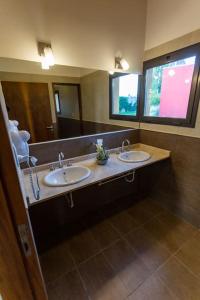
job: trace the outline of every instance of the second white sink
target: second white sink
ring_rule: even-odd
[[[134,150],[136,151],[132,151],[124,152],[120,153],[118,157],[121,161],[126,162],[140,162],[148,160],[150,158],[150,154],[146,152],[142,151],[138,151]]]
[[[91,171],[89,168],[82,166],[71,166],[69,167],[63,168],[55,170],[47,174],[44,178],[44,183],[49,186],[65,186],[77,183],[89,177]]]

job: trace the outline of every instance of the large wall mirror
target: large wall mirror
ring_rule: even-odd
[[[122,130],[132,127],[137,127],[137,123],[132,124],[119,120],[111,120],[109,116],[109,75],[107,71],[56,65],[51,70],[42,70],[40,63],[13,59],[0,58],[0,79],[8,113],[9,119],[19,121],[19,129],[30,131],[31,137],[31,143],[43,142],[58,139],[62,139],[92,134]]]

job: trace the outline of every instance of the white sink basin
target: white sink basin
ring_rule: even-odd
[[[142,162],[148,160],[150,158],[150,154],[146,152],[142,151],[138,151],[134,150],[136,151],[132,151],[124,152],[120,153],[118,157],[119,159],[120,160],[124,162]]]
[[[91,170],[89,168],[82,166],[70,166],[70,167],[58,169],[51,172],[47,174],[44,178],[44,183],[49,186],[65,186],[77,183],[87,178],[91,174]]]

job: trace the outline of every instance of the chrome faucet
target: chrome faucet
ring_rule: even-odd
[[[126,143],[129,151],[129,149],[130,141],[127,139],[125,139],[122,143],[122,147],[121,148],[122,152],[126,151],[124,150],[125,146]]]
[[[63,168],[63,162],[64,156],[63,152],[59,152],[58,156],[59,164],[59,168]]]

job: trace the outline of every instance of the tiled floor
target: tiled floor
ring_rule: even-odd
[[[83,300],[87,299],[116,300],[126,299],[131,300],[167,300],[171,299],[190,300],[200,300],[200,233],[197,228],[173,215],[156,204],[152,199],[148,198],[127,209],[111,215],[106,211],[98,216],[98,223],[94,225],[93,220],[86,220],[91,225],[86,230],[48,251],[41,256],[41,262],[50,300]]]

